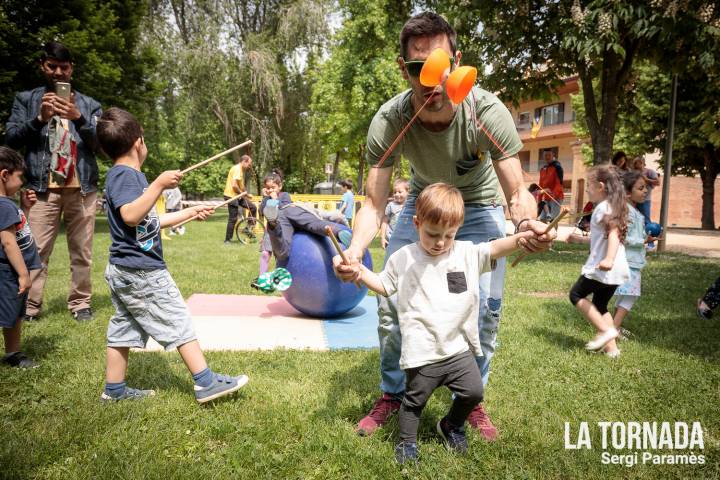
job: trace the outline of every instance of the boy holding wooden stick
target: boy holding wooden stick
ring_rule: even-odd
[[[147,156],[142,127],[130,113],[117,108],[111,108],[102,115],[97,126],[99,145],[113,160],[113,167],[108,171],[106,185],[111,242],[109,261],[105,274],[116,311],[108,326],[106,385],[100,399],[107,401],[141,399],[155,394],[154,390],[143,390],[127,387],[125,381],[130,347],[144,348],[150,335],[167,350],[176,347],[193,378],[195,398],[201,404],[234,392],[247,383],[248,377],[244,375],[234,377],[216,374],[209,368],[196,338],[189,312],[174,281],[168,271],[163,258],[160,229],[191,218],[204,219],[214,211],[213,207],[201,206],[191,207],[158,217],[153,207],[164,189],[176,187],[184,174],[177,170],[164,172],[150,185],[140,169]]]

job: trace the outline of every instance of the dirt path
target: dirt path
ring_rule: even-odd
[[[667,234],[666,251],[682,253],[693,256],[713,258],[720,258],[720,231],[716,231],[685,229],[670,229]],[[582,236],[580,231],[573,227],[566,225],[560,225],[558,233],[558,240],[573,243],[589,243],[589,236]],[[507,233],[511,235],[514,231],[512,223],[507,221]]]

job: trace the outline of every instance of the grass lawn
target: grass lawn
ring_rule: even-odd
[[[487,408],[500,431],[500,441],[489,444],[470,433],[470,455],[461,458],[446,451],[434,432],[434,425],[449,406],[449,392],[437,391],[426,408],[420,430],[421,465],[403,472],[394,462],[393,449],[398,434],[396,419],[372,438],[359,438],[352,429],[379,394],[379,358],[377,350],[333,351],[207,352],[209,363],[218,372],[250,375],[250,384],[232,399],[201,408],[193,399],[191,379],[177,353],[131,353],[128,385],[158,390],[158,396],[145,402],[99,403],[104,377],[105,330],[113,310],[104,277],[109,240],[107,222],[99,217],[95,239],[93,272],[95,321],[80,325],[68,315],[65,300],[69,283],[68,255],[64,234],[59,237],[51,260],[42,321],[25,326],[24,349],[42,365],[31,372],[0,367],[0,478],[44,479],[197,478],[429,478],[720,478],[720,321],[703,321],[695,316],[694,301],[718,274],[718,262],[673,254],[652,256],[643,274],[644,293],[626,323],[637,339],[620,345],[624,355],[616,361],[583,352],[583,344],[593,335],[590,327],[571,306],[566,295],[578,275],[586,253],[579,247],[557,244],[554,251],[527,259],[508,273],[500,342],[486,396]],[[189,225],[188,234],[164,243],[167,263],[185,298],[194,293],[254,294],[248,285],[258,270],[258,246],[222,245],[226,217],[219,215],[208,222]],[[701,421],[704,439],[704,465],[602,465],[599,421]],[[592,450],[565,450],[564,423],[571,422],[573,444],[581,421],[589,422]],[[660,454],[691,454],[690,450],[662,450]],[[378,266],[382,254],[376,242],[373,254]],[[636,451],[609,449],[609,453],[628,454]]]

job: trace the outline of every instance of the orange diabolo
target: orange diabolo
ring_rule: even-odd
[[[422,85],[428,87],[434,87],[441,84],[446,71],[450,70],[450,62],[448,54],[442,48],[437,48],[427,57],[421,71],[419,79]]]
[[[467,66],[461,66],[452,72],[448,77],[445,88],[448,96],[453,103],[457,105],[463,101],[474,85],[477,75],[477,70],[475,67]]]

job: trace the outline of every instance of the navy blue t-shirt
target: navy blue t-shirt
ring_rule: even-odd
[[[152,269],[167,268],[163,259],[161,239],[161,232],[159,219],[154,206],[137,227],[128,226],[123,220],[120,211],[121,207],[139,198],[149,185],[144,174],[130,167],[123,165],[115,165],[108,172],[106,178],[106,194],[111,240],[109,263],[135,269]]]
[[[26,266],[28,270],[41,269],[41,260],[39,256],[37,247],[31,232],[29,224],[23,212],[13,201],[6,197],[0,197],[0,230],[4,230],[11,226],[15,225],[15,231],[16,241],[21,252]],[[5,264],[10,264],[4,249],[0,248],[0,263]]]

